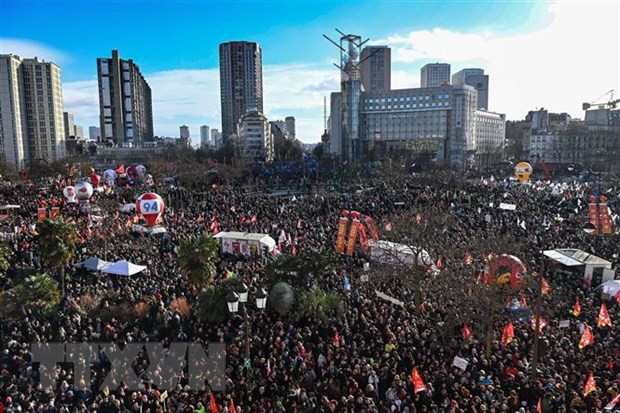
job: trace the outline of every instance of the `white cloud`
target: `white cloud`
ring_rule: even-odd
[[[566,111],[577,117],[582,117],[581,103],[592,99],[613,88],[620,94],[620,67],[619,63],[620,45],[620,3],[614,2],[601,3],[591,2],[556,2],[549,5],[549,11],[552,17],[547,26],[528,33],[497,35],[490,33],[461,33],[438,28],[427,31],[415,31],[403,36],[396,34],[380,41],[391,46],[393,50],[394,67],[400,69],[417,70],[426,63],[438,61],[451,63],[453,73],[465,67],[478,66],[484,68],[490,76],[490,106],[492,110],[507,113],[509,119],[521,119],[529,110],[542,106],[556,112]],[[418,63],[414,69],[412,62]]]
[[[17,55],[23,58],[32,58],[37,57],[43,60],[53,62],[59,65],[68,61],[69,57],[67,54],[44,45],[33,41],[21,39],[7,38],[0,38],[0,54],[12,54]]]

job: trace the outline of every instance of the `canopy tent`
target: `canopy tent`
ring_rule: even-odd
[[[276,245],[276,241],[267,234],[255,233],[231,232],[220,232],[213,237],[219,241],[222,253],[227,253],[237,255],[243,255],[247,256],[252,255],[263,255],[266,248],[269,253],[273,251]]]
[[[81,266],[86,269],[92,271],[99,271],[104,269],[111,265],[112,263],[102,260],[96,257],[92,257],[81,263]]]
[[[570,249],[557,249],[544,251],[544,255],[565,266],[570,267],[584,267],[584,279],[588,282],[592,281],[593,271],[597,268],[610,269],[612,265],[609,261],[594,255],[578,249]]]
[[[603,293],[607,294],[612,297],[615,297],[620,291],[620,280],[612,280],[606,282],[602,284],[598,287],[596,288],[601,288]]]
[[[434,264],[429,254],[426,250],[419,248],[396,243],[390,241],[382,240],[375,241],[373,240],[369,240],[369,244],[371,252],[371,258],[381,263],[393,265],[410,266],[415,263],[420,266],[433,266]]]
[[[111,264],[101,271],[105,273],[123,276],[130,276],[141,272],[147,269],[147,267],[134,264],[129,262],[125,260],[121,260]]]

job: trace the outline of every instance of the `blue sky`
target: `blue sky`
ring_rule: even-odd
[[[335,28],[371,39],[371,43],[388,44],[392,49],[393,88],[419,86],[419,68],[428,62],[441,61],[451,63],[453,73],[465,67],[476,66],[484,68],[490,76],[490,109],[507,114],[509,119],[520,119],[530,110],[542,106],[579,117],[581,102],[593,99],[614,87],[619,95],[620,6],[618,2],[471,1],[203,1],[55,1],[1,0],[0,5],[0,53],[12,53],[27,57],[35,56],[56,62],[61,67],[66,111],[74,111],[76,122],[85,126],[99,124],[95,58],[109,56],[112,49],[118,49],[122,58],[131,58],[138,63],[153,91],[155,134],[178,137],[180,124],[189,124],[192,137],[197,138],[199,124],[220,127],[219,96],[218,43],[232,40],[258,41],[263,49],[265,111],[270,120],[292,115],[298,119],[298,136],[305,142],[318,142],[323,126],[323,96],[339,88],[337,70],[330,64],[338,58],[337,50],[321,37],[324,32],[335,39]],[[593,68],[589,59],[597,61],[597,77],[585,76]],[[595,45],[592,38],[607,39]]]

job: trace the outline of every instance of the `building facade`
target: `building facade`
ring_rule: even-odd
[[[223,146],[223,142],[222,135],[219,131],[218,129],[211,129],[211,140],[215,150],[219,149]]]
[[[238,123],[235,145],[235,155],[253,163],[272,162],[274,155],[274,149],[273,138],[271,132],[270,123],[264,115],[255,111],[247,113],[241,117]]]
[[[97,65],[99,92],[101,139],[119,144],[130,142],[137,144],[154,140],[151,89],[141,73],[138,65],[131,60],[120,59],[118,50],[112,50],[112,58],[97,58]]]
[[[391,90],[391,49],[387,46],[368,46],[362,49],[361,58],[361,79],[364,90],[368,92],[379,92]]]
[[[74,125],[74,137],[77,139],[83,139],[84,137],[84,131],[83,126],[79,125]]]
[[[450,64],[444,63],[434,63],[432,64],[427,64],[421,68],[421,77],[420,88],[437,87],[450,84],[450,71],[451,69]]]
[[[296,132],[295,117],[293,116],[287,116],[285,119],[285,125],[286,133],[285,133],[288,138],[293,140],[296,139]]]
[[[464,69],[456,73],[452,77],[452,85],[468,85],[473,87],[477,90],[478,94],[477,108],[485,110],[489,109],[488,97],[489,99],[489,76],[484,74],[484,70],[477,68],[471,68],[467,69]]]
[[[249,111],[256,111],[263,114],[263,88],[262,65],[262,54],[260,46],[256,42],[238,41],[223,43],[219,45],[222,130],[222,134],[225,141],[232,135],[236,133],[238,120]]]
[[[69,139],[70,136],[75,136],[75,129],[74,116],[73,114],[68,112],[64,112],[63,115],[64,123],[65,135],[65,139]]]
[[[95,126],[89,126],[89,139],[97,141],[99,141],[100,137],[100,128]]]
[[[180,127],[180,135],[179,135],[181,139],[188,139],[190,138],[190,134],[189,127],[185,125],[181,126]]]
[[[4,162],[20,170],[39,162],[53,162],[66,156],[62,88],[59,66],[37,59],[24,59],[14,55],[0,55],[0,113],[1,157]]]
[[[210,139],[209,126],[205,125],[201,125],[203,126],[200,126],[200,138],[201,146],[206,146],[210,145],[211,140]]]
[[[476,166],[480,168],[488,167],[499,164],[504,158],[504,153],[506,133],[506,115],[482,110],[476,110],[475,115],[474,151],[474,161]]]

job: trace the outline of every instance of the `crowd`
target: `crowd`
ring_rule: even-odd
[[[1,319],[0,412],[206,412],[210,411],[267,412],[597,412],[617,401],[620,373],[619,303],[612,298],[605,301],[613,325],[597,329],[596,322],[603,297],[583,276],[547,263],[544,275],[551,289],[540,302],[548,325],[541,332],[537,375],[532,374],[534,333],[529,320],[514,319],[514,340],[502,344],[502,329],[512,316],[502,305],[486,314],[482,296],[489,288],[476,281],[486,258],[473,249],[483,241],[505,238],[519,240],[516,249],[484,251],[517,255],[528,268],[528,276],[535,277],[542,260],[541,249],[578,248],[607,259],[619,270],[619,235],[587,235],[581,229],[587,218],[587,199],[593,188],[573,185],[559,193],[546,186],[513,185],[507,182],[468,181],[448,175],[434,177],[374,177],[363,181],[364,191],[325,192],[292,196],[275,196],[232,186],[190,182],[173,186],[160,184],[147,190],[159,193],[167,205],[162,222],[169,236],[157,239],[130,231],[135,215],[118,211],[148,189],[142,186],[118,187],[96,194],[89,202],[102,210],[103,219],[92,224],[92,217],[63,204],[62,188],[65,183],[58,179],[35,183],[5,183],[0,193],[0,203],[21,205],[2,220],[10,247],[14,250],[9,271],[1,282],[1,289],[11,288],[13,276],[21,270],[51,271],[37,250],[36,211],[40,201],[58,200],[63,216],[73,218],[81,238],[74,264],[94,256],[110,261],[125,259],[148,268],[141,274],[124,279],[84,271],[75,264],[66,269],[65,295],[57,315],[47,320],[25,310],[22,317]],[[181,273],[176,260],[177,248],[185,237],[213,233],[215,221],[219,231],[265,232],[279,242],[282,231],[290,236],[280,245],[283,254],[303,255],[312,251],[334,251],[338,219],[343,210],[354,210],[374,218],[384,238],[411,244],[423,242],[433,259],[444,258],[439,273],[421,281],[419,305],[415,305],[413,285],[402,279],[382,275],[390,270],[374,262],[359,247],[352,256],[340,256],[337,271],[317,281],[321,288],[339,293],[345,306],[342,315],[329,321],[249,308],[250,367],[245,366],[245,332],[243,319],[235,316],[218,325],[200,321],[193,311],[183,313],[170,307],[173,301],[183,298],[193,307],[198,293]],[[56,389],[44,389],[37,381],[39,365],[33,364],[29,342],[118,342],[223,342],[227,349],[226,391],[219,392],[189,390],[186,376],[172,389],[157,389],[146,379],[140,392],[121,387],[84,390],[73,381],[71,365],[60,365]],[[232,272],[249,285],[252,292],[263,286],[265,260],[224,257],[219,265],[216,283]],[[122,303],[132,306],[141,301],[149,302],[148,317],[114,317],[103,310]],[[580,350],[578,346],[585,325],[592,327],[595,343]],[[467,301],[454,293],[452,282],[468,285],[473,299]],[[518,294],[532,307],[537,299],[537,288],[526,288]],[[97,385],[106,371],[101,360],[92,360]],[[86,301],[96,297],[101,314],[82,311]],[[597,389],[584,395],[585,382],[592,371]],[[401,306],[377,297],[375,289],[405,303]],[[425,385],[415,390],[411,378],[414,368]],[[370,282],[362,281],[364,263],[371,261]],[[453,366],[455,355],[469,362],[465,369]],[[570,315],[577,297],[583,312],[577,317]],[[471,266],[459,257],[469,251],[475,253]],[[497,209],[501,202],[516,204],[516,211]],[[432,219],[436,222],[430,231],[415,229]],[[473,330],[473,337],[462,337],[463,322]],[[135,368],[139,372],[149,363],[143,357]],[[559,324],[570,318],[568,327]],[[610,203],[617,214],[618,204]]]

